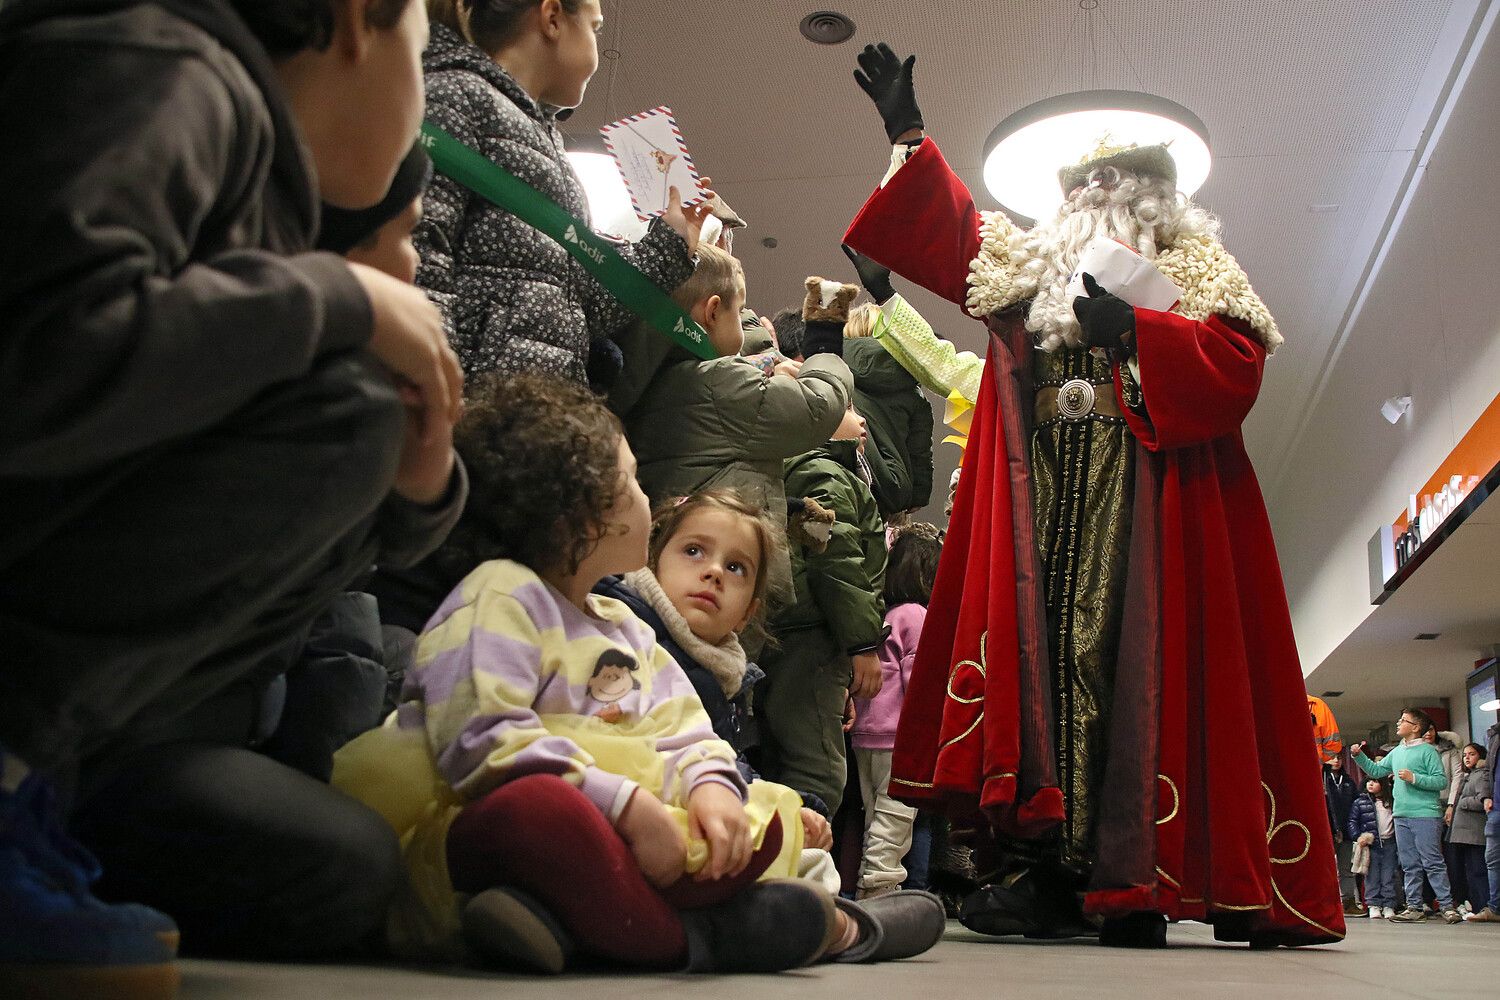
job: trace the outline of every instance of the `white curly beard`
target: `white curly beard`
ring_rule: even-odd
[[[1011,258],[1019,270],[1014,284],[1019,299],[1032,299],[1025,326],[1036,335],[1038,348],[1045,351],[1086,346],[1065,289],[1084,249],[1097,235],[1119,240],[1154,261],[1159,250],[1186,236],[1204,235],[1218,238],[1219,221],[1175,191],[1170,184],[1107,168],[1092,176],[1089,184],[1078,190],[1063,204],[1055,220],[1026,231],[1016,231],[1009,239]]]

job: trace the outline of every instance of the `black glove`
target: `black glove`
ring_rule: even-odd
[[[1089,297],[1077,297],[1073,303],[1073,310],[1079,322],[1088,345],[1125,353],[1133,343],[1135,330],[1134,308],[1122,299],[1104,290],[1089,273],[1084,273],[1082,281]]]
[[[877,46],[866,46],[857,58],[860,68],[853,73],[856,81],[875,104],[881,116],[890,142],[894,144],[900,136],[911,130],[924,128],[923,120],[916,102],[912,73],[916,55],[908,56],[904,62],[900,61],[888,45],[881,43]]]
[[[847,245],[840,245],[843,251],[853,264],[857,272],[860,283],[878,304],[882,304],[889,300],[895,293],[890,281],[891,271]]]

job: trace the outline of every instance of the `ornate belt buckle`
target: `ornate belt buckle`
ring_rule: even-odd
[[[1076,421],[1086,418],[1094,409],[1096,398],[1095,388],[1089,381],[1082,379],[1073,379],[1064,383],[1058,390],[1058,412],[1063,420]]]

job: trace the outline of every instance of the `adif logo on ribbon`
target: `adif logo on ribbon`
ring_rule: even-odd
[[[579,235],[574,225],[569,224],[564,234],[564,240],[577,246],[587,256],[597,264],[605,263],[605,257],[601,250],[591,244]]]
[[[682,318],[678,318],[673,328],[673,333],[684,336],[696,343],[701,342],[702,338],[698,331],[685,323]]]

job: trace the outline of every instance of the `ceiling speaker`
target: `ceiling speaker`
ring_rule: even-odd
[[[802,19],[798,28],[803,36],[816,44],[831,45],[839,44],[851,38],[855,32],[855,25],[846,15],[832,11],[815,11]]]

